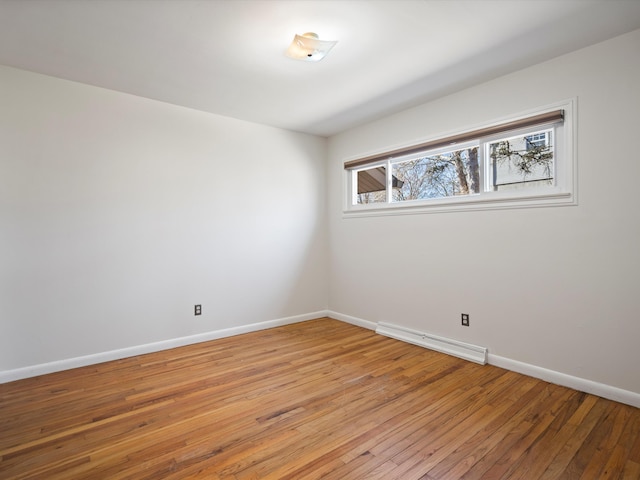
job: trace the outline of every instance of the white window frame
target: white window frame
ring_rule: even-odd
[[[577,169],[575,124],[577,104],[577,99],[574,98],[485,124],[444,135],[439,135],[416,143],[423,143],[430,140],[500,124],[560,109],[564,109],[564,121],[553,128],[554,158],[554,180],[553,185],[524,189],[497,191],[486,191],[485,186],[489,184],[487,176],[490,169],[486,167],[485,146],[492,141],[539,129],[535,126],[484,137],[458,145],[429,150],[429,154],[456,149],[479,143],[478,158],[480,173],[480,193],[460,196],[393,202],[391,188],[393,164],[421,156],[426,152],[374,162],[355,169],[344,169],[343,178],[343,217],[353,217],[416,214],[477,210],[486,210],[577,205]],[[353,189],[357,172],[375,166],[385,166],[387,175],[387,201],[368,204],[356,204],[357,193]],[[398,147],[370,153],[366,156],[383,154]],[[345,160],[347,162],[365,156],[361,155]],[[539,127],[540,131],[548,127]]]

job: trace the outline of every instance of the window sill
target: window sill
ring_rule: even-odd
[[[540,193],[535,195],[501,196],[489,194],[439,199],[411,201],[400,203],[368,205],[357,205],[343,209],[343,218],[349,218],[398,215],[423,214],[470,211],[527,208],[558,206],[572,206],[577,205],[577,200],[574,194],[564,191],[552,191],[545,193]]]

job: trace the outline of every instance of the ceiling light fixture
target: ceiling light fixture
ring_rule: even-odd
[[[320,40],[316,33],[309,32],[301,35],[296,34],[293,41],[287,50],[286,55],[291,58],[306,61],[319,61],[330,51],[337,42],[338,41],[330,41]]]

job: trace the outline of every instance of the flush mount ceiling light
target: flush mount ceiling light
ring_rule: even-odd
[[[337,42],[338,41],[330,41],[320,40],[317,34],[310,32],[299,35],[296,34],[293,41],[287,50],[286,55],[291,58],[306,61],[319,61],[326,55]]]

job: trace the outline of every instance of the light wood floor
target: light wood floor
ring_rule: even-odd
[[[377,335],[373,332],[333,320],[322,319],[0,385],[0,479],[280,479],[529,479],[640,479],[640,410],[494,367],[482,366]]]

